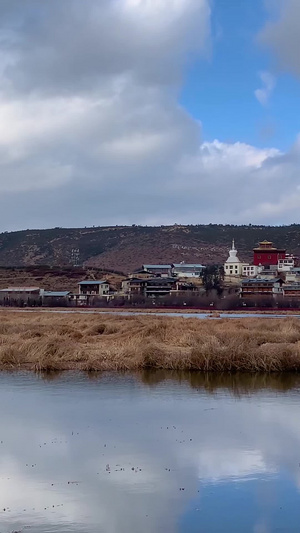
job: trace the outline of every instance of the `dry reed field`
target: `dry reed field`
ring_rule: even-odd
[[[271,319],[265,318],[221,319],[221,320],[139,315],[129,317],[112,315],[64,314],[55,313],[0,311],[0,369],[28,369],[38,371],[48,371],[74,369],[90,371],[107,370],[136,370],[149,368],[175,370],[199,370],[205,372],[300,372],[300,320],[293,318]]]

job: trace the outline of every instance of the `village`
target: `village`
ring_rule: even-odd
[[[97,307],[131,305],[145,305],[149,302],[153,305],[204,307],[220,306],[216,300],[223,300],[223,308],[230,308],[230,301],[234,307],[243,306],[249,307],[262,305],[272,307],[280,305],[297,307],[300,302],[300,270],[296,257],[282,248],[277,248],[272,242],[265,240],[261,242],[253,250],[253,259],[251,263],[244,263],[239,258],[237,248],[233,239],[228,257],[223,265],[188,264],[184,262],[165,264],[145,264],[122,279],[118,287],[114,286],[106,279],[85,279],[79,282],[77,291],[61,290],[48,290],[35,286],[10,286],[0,290],[0,305],[4,306]],[[206,282],[210,273],[210,284]]]

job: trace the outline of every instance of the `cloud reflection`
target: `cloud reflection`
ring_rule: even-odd
[[[289,476],[292,489],[298,496],[300,427],[297,423],[298,392],[281,393],[265,390],[237,397],[223,387],[210,394],[202,388],[193,389],[187,383],[171,380],[148,387],[132,376],[104,376],[98,380],[89,380],[83,376],[67,374],[47,383],[34,375],[0,374],[0,441],[0,500],[4,510],[0,511],[1,533],[7,533],[30,525],[32,533],[95,532],[116,533],[137,532],[178,531],[180,520],[193,500],[202,497],[206,485],[238,483],[275,477],[284,472]],[[256,526],[250,531],[259,531],[265,522],[263,515]]]

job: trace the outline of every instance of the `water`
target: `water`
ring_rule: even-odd
[[[27,531],[31,533],[157,533],[204,533],[217,532],[244,533],[295,532],[300,530],[300,377],[289,375],[280,377],[256,376],[211,377],[198,374],[154,372],[124,375],[103,374],[91,376],[70,373],[44,378],[29,374],[0,374],[0,532]]]
[[[147,312],[137,311],[139,312],[131,311],[111,311],[107,310],[103,311],[92,309],[65,309],[61,310],[55,309],[44,309],[43,310],[39,309],[18,309],[18,312],[30,313],[31,312],[35,313],[39,311],[45,313],[71,314],[75,313],[84,314],[108,314],[122,316],[135,316],[143,315],[189,318],[208,319],[217,320],[225,318],[233,319],[242,318],[282,318],[291,317],[300,318],[300,314],[290,314],[285,313],[279,314],[252,312],[235,313],[233,312],[229,313],[216,311],[212,311],[212,314],[207,312],[199,312],[195,311],[187,313],[185,312]]]

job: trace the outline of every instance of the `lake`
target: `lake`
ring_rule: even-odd
[[[67,373],[51,376],[39,376],[28,373],[0,373],[0,533],[24,532],[33,533],[156,533],[211,533],[220,532],[241,533],[298,532],[300,527],[300,379],[297,375],[271,376],[209,376],[196,373],[174,373],[159,371],[134,374],[87,374]]]

